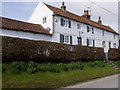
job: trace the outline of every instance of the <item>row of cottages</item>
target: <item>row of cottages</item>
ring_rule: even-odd
[[[57,8],[44,3],[40,2],[34,11],[28,22],[24,22],[10,19],[2,17],[2,21],[3,25],[1,26],[2,28],[2,32],[0,35],[4,36],[17,37],[26,39],[39,40],[54,42],[61,43],[76,45],[81,45],[95,47],[104,47],[106,51],[107,50],[110,48],[118,48],[119,45],[118,40],[119,34],[114,30],[111,27],[103,25],[100,16],[98,21],[99,22],[97,22],[90,20],[89,10],[84,10],[84,15],[80,16],[77,15],[70,12],[66,10],[66,7],[63,1],[61,8]]]
[[[64,43],[68,44],[79,45],[91,46],[96,47],[116,48],[118,48],[118,36],[119,34],[110,27],[108,26],[102,25],[102,22],[100,16],[98,22],[93,22],[95,21],[90,20],[90,16],[88,10],[84,10],[84,14],[83,16],[79,16],[67,11],[63,1],[61,8],[57,8],[44,3],[39,3],[39,4],[36,8],[31,17],[29,20],[29,22],[36,23],[36,24],[40,24],[49,31],[52,35],[52,42]]]

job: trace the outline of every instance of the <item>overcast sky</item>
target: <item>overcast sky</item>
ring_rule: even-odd
[[[40,1],[44,2],[51,5],[59,8],[61,6],[61,2],[64,1],[65,1],[65,4],[67,8],[67,10],[78,15],[83,15],[83,11],[89,7],[91,6],[91,19],[95,21],[97,21],[99,16],[101,16],[102,22],[103,24],[111,27],[115,30],[118,31],[118,0],[90,0],[92,1],[86,0],[68,0],[70,1],[66,0],[39,0]],[[22,2],[19,0],[4,0],[4,3],[2,0],[2,12],[0,12],[0,14],[1,16],[10,18],[19,20],[24,21],[28,21],[28,20],[32,14],[34,10],[38,4],[39,3],[38,0],[33,0],[35,1],[34,2],[30,0],[23,0],[26,2]],[[40,11],[40,13],[42,12],[44,11]]]

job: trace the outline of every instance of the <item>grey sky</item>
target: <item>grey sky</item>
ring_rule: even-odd
[[[94,0],[90,0],[96,3],[97,5],[93,4],[92,5],[92,9],[91,7],[92,12],[92,16],[91,19],[95,21],[97,21],[99,16],[103,17],[102,18],[102,22],[104,25],[111,26],[114,30],[118,31],[118,3],[116,0],[115,1],[113,0],[115,2],[110,1],[102,2],[103,1],[101,0],[101,2],[95,2]],[[32,13],[36,7],[38,3],[39,2],[3,2],[2,5],[2,12],[1,16],[2,16],[15,19],[24,21],[28,21],[28,20],[32,14]],[[71,1],[73,2],[67,2],[66,0],[65,5],[67,6],[67,10],[78,15],[82,15],[84,10],[88,8],[87,7],[91,6],[90,5],[90,1],[86,0],[83,0],[87,2],[80,1],[82,2],[77,1],[77,2],[74,0]],[[43,1],[46,3],[56,7],[60,7],[62,1],[58,0],[58,2],[48,2],[52,0],[47,0],[47,2]],[[106,9],[112,12],[112,14],[109,12],[97,6],[98,5]]]

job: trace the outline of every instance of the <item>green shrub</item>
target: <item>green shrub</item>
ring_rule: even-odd
[[[94,62],[96,66],[101,67],[105,67],[105,66],[104,62],[100,61],[96,61]]]
[[[50,63],[49,62],[46,66],[48,71],[51,72],[55,72],[59,73],[60,71],[57,66],[54,65]]]
[[[76,68],[80,68],[78,69],[83,70],[84,66],[79,62],[76,62]]]
[[[37,71],[37,64],[33,62],[29,62],[27,66],[29,66],[27,68],[27,72],[31,74],[32,73],[38,72]]]
[[[87,64],[91,67],[96,67],[94,66],[101,67],[105,67],[105,66],[104,62],[100,61],[92,61],[94,62],[90,62]]]
[[[79,62],[70,62],[72,63],[68,64],[70,69],[73,69],[71,70],[76,69],[80,68],[82,70],[83,69],[83,65]]]
[[[46,71],[46,67],[42,65],[38,64],[37,65],[37,72],[45,72]]]
[[[67,64],[60,63],[59,65],[62,70],[64,71],[68,71],[69,69]]]
[[[21,61],[19,63],[21,72],[22,71],[26,71],[27,69],[27,64],[25,62]]]
[[[89,66],[93,68],[95,67],[95,63],[93,62],[89,62],[88,65]]]
[[[20,67],[19,62],[12,62],[10,65],[10,71],[15,74],[18,74],[20,71]]]
[[[77,64],[74,62],[70,62],[72,63],[68,64],[70,69],[73,69],[71,70],[78,68]]]

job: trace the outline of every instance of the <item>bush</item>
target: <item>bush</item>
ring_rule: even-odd
[[[83,65],[79,62],[70,62],[72,63],[68,64],[70,69],[73,69],[71,70],[79,68],[82,70],[83,69]]]
[[[46,72],[46,71],[59,73],[61,71],[59,70],[67,71],[70,69],[68,68],[73,69],[78,69],[78,67],[81,71],[83,69],[83,65],[79,62],[71,62],[70,64],[66,64],[62,63],[55,65],[51,63],[49,63],[45,65],[38,64],[34,62],[30,62],[26,63],[22,61],[18,62],[13,62],[10,64],[10,68],[12,72],[17,74],[18,73],[21,71],[24,72],[30,73],[31,74],[37,72]],[[4,73],[4,69],[3,67],[3,71]]]
[[[59,73],[60,71],[57,66],[54,65],[50,63],[49,62],[46,66],[48,71],[53,72],[55,72]]]
[[[22,71],[26,71],[27,69],[27,64],[25,62],[21,61],[19,62],[20,70]]]
[[[89,66],[93,68],[95,67],[95,63],[93,62],[89,62],[88,65]]]
[[[40,72],[45,72],[46,71],[46,67],[42,65],[38,64],[37,65],[37,71]]]
[[[105,67],[105,66],[104,62],[100,61],[93,61],[95,62],[90,62],[89,61],[88,66],[93,67],[97,66],[98,67]]]
[[[19,62],[12,62],[10,65],[10,71],[15,74],[18,74],[20,71],[20,67]]]
[[[76,45],[70,45],[57,43],[51,42],[39,41],[23,39],[7,37],[4,36],[3,38],[2,36],[3,42],[2,41],[3,47],[2,46],[3,55],[2,53],[3,63],[6,63],[16,61],[24,60],[26,62],[35,60],[34,61],[43,63],[52,62],[69,62],[73,60],[85,61],[92,60],[103,60],[105,56],[103,48],[91,47],[82,46]],[[113,52],[111,55],[115,55]],[[40,51],[39,53],[36,51]],[[95,50],[96,52],[96,53],[94,52]],[[115,52],[117,52],[116,50]],[[84,52],[81,52],[82,51]]]
[[[101,67],[105,67],[105,64],[104,63],[100,61],[97,61],[95,62],[96,66]]]
[[[71,70],[72,68],[72,70],[78,68],[77,64],[74,62],[70,62],[72,63],[68,64]]]
[[[64,71],[68,71],[69,69],[67,64],[60,63],[59,65],[62,70]]]
[[[30,62],[28,63],[27,72],[31,74],[32,73],[37,72],[37,64],[33,62]]]
[[[83,66],[84,67],[80,62],[76,62],[76,68],[80,68],[78,69],[83,70]]]

